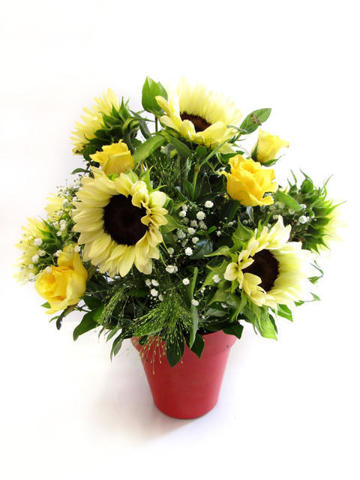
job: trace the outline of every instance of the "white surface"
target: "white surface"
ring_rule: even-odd
[[[176,478],[242,478],[248,480],[359,479],[360,471],[356,458],[359,448],[359,252],[358,239],[359,131],[358,18],[355,1],[237,2],[126,2],[108,1],[76,2],[15,1],[3,3],[0,20],[1,70],[0,82],[1,232],[1,334],[0,338],[1,386],[1,451],[0,475],[3,480],[23,479]],[[348,227],[343,233],[344,243],[336,245],[326,260],[326,277],[317,290],[323,301],[297,309],[295,323],[281,322],[279,342],[260,339],[247,326],[243,339],[233,347],[218,407],[204,417],[193,421],[179,421],[164,416],[153,406],[139,360],[129,344],[111,364],[108,345],[91,333],[73,344],[71,332],[78,319],[73,317],[59,333],[47,320],[33,287],[21,288],[10,278],[17,253],[13,246],[27,217],[42,213],[45,199],[78,163],[71,153],[69,133],[82,108],[108,87],[139,102],[141,85],[147,74],[167,84],[184,74],[232,97],[244,112],[271,105],[274,113],[265,128],[291,141],[291,150],[279,166],[278,178],[292,169],[302,168],[320,182],[334,173],[329,192],[336,198],[348,200],[343,210]]]

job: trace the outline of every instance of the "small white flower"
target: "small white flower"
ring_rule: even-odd
[[[30,270],[34,268],[34,265],[33,264],[29,264],[28,266],[28,270],[29,268]]]
[[[193,227],[197,227],[198,226],[198,222],[196,220],[192,220],[190,223],[191,226]]]
[[[59,231],[55,234],[59,237],[63,234],[61,233],[63,232]]]
[[[179,239],[183,239],[187,236],[186,235],[182,230],[178,230],[177,232],[177,236]]]
[[[40,257],[42,257],[46,255],[46,251],[44,250],[39,250],[38,253]]]
[[[220,276],[217,274],[215,274],[212,278],[215,283],[219,283],[221,280]]]
[[[189,224],[190,220],[186,217],[183,219],[183,223],[187,224],[185,225]]]
[[[186,212],[187,211],[183,210],[179,212],[179,216],[183,218],[186,217]]]
[[[158,289],[157,291],[154,287],[153,289],[151,289],[150,293],[153,297],[157,297],[158,295]]]
[[[169,265],[166,267],[166,271],[171,274],[172,274],[176,272],[176,266],[172,265]]]
[[[145,282],[146,286],[150,287],[151,285],[151,280],[149,279],[148,278]]]
[[[188,256],[190,256],[194,253],[193,252],[192,248],[188,247],[185,249],[185,254]]]
[[[64,212],[61,210],[59,210],[56,212],[59,217],[61,217],[62,216]],[[63,219],[62,221],[64,221]]]
[[[191,235],[195,234],[196,231],[193,227],[189,227],[188,229],[188,233]]]
[[[39,260],[39,255],[35,254],[32,258],[32,261],[35,265]]]
[[[222,234],[222,232],[221,231],[217,231],[216,234],[219,238]]]
[[[74,247],[74,251],[77,253],[79,253],[81,249],[79,245],[77,245]]]
[[[291,214],[292,216],[295,212],[295,210],[291,209],[289,211],[290,216]]]
[[[66,208],[68,207],[70,203],[69,202],[67,199],[64,199],[62,203],[63,207]]]
[[[205,222],[201,221],[199,224],[200,228],[203,230],[207,230],[207,224],[206,226]]]
[[[209,200],[205,202],[204,206],[207,208],[212,208],[214,205],[215,204],[211,201]]]
[[[188,278],[184,278],[182,281],[183,284],[185,285],[189,285],[190,284],[190,280]]]
[[[305,204],[300,204],[300,206],[302,209],[306,209],[307,207],[307,205]]]
[[[275,214],[274,216],[273,214],[273,219],[277,220],[279,217],[279,215]]]
[[[54,256],[58,257],[62,252],[61,250],[57,250],[54,255]]]
[[[28,278],[29,280],[33,280],[35,278],[35,274],[32,272],[28,274]]]
[[[193,244],[195,244],[199,242],[199,238],[197,237],[193,237],[192,240]]]
[[[157,280],[153,279],[152,278],[151,283],[152,285],[156,287],[159,286],[159,282]]]
[[[199,305],[199,301],[195,299],[192,299],[191,303],[193,304],[191,305],[198,306]]]
[[[36,246],[40,246],[42,243],[42,239],[40,238],[36,238],[34,241],[34,245]]]
[[[301,216],[300,216],[298,220],[300,224],[305,224],[309,219],[309,218],[303,215]]]
[[[50,266],[48,266],[45,268],[45,272],[47,273],[51,273],[52,270]]]
[[[162,299],[164,299],[162,294],[161,293],[158,297],[159,300],[162,301],[164,300]]]
[[[174,248],[170,247],[169,246],[168,251],[169,255],[173,255],[174,253]]]
[[[202,211],[201,211],[197,213],[196,216],[198,220],[204,220],[206,216],[204,212]]]
[[[62,231],[66,229],[67,223],[65,220],[61,220],[60,223],[60,230]]]
[[[224,303],[221,303],[222,308],[227,309],[228,307],[228,305]]]

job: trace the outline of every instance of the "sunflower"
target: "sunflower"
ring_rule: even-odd
[[[259,235],[257,230],[244,249],[239,254],[236,263],[232,262],[227,267],[223,278],[229,281],[237,281],[240,287],[257,306],[268,306],[276,309],[277,304],[293,306],[294,302],[300,300],[305,292],[308,282],[311,255],[309,251],[303,250],[301,242],[288,242],[291,231],[290,225],[285,227],[280,216],[278,222],[270,228],[264,227]]]
[[[39,250],[45,238],[48,227],[43,221],[32,218],[28,218],[28,225],[22,227],[23,233],[20,242],[14,245],[22,251],[22,255],[17,264],[19,270],[15,276],[16,279],[21,282],[25,282],[34,279],[38,271],[36,264],[36,262],[39,257]]]
[[[167,223],[165,216],[168,212],[163,207],[167,198],[165,193],[158,191],[150,192],[145,182],[137,179],[134,173],[128,174],[121,173],[118,177],[111,179],[100,169],[92,168],[94,178],[86,177],[82,178],[82,186],[78,192],[73,217],[75,224],[73,230],[80,233],[78,244],[84,244],[83,259],[91,262],[98,267],[101,273],[109,272],[110,277],[119,274],[123,277],[128,273],[134,264],[139,271],[146,274],[150,274],[152,270],[152,259],[159,259],[158,244],[162,242],[162,236],[159,228]]]
[[[204,86],[191,86],[183,78],[179,83],[176,95],[170,95],[168,102],[165,98],[160,96],[156,97],[157,102],[166,114],[160,118],[161,122],[165,125],[177,131],[185,138],[192,142],[212,148],[216,148],[230,139],[236,134],[236,130],[228,126],[240,124],[239,123],[242,116],[240,111],[236,109],[234,103],[224,97],[206,89]],[[228,150],[229,145],[224,145],[222,150]]]
[[[72,133],[71,139],[74,146],[73,153],[80,153],[87,144],[89,140],[95,137],[95,132],[104,126],[103,121],[103,115],[110,115],[113,108],[119,109],[120,105],[119,100],[111,89],[107,89],[109,90],[101,97],[94,99],[96,103],[92,108],[83,108],[84,115],[80,116],[84,123],[76,122],[75,129]]]

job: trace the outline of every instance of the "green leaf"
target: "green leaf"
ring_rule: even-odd
[[[127,292],[127,296],[130,297],[140,298],[144,298],[148,296],[148,290],[136,288],[132,289],[131,289]]]
[[[243,312],[247,303],[247,297],[243,292],[240,297],[237,295],[232,294],[229,298],[227,302],[228,304],[234,308],[234,310],[230,318],[230,322],[232,322],[236,321],[239,315],[239,314]],[[235,283],[237,288],[237,282],[232,282]]]
[[[291,321],[293,321],[292,313],[290,309],[285,305],[280,304],[278,305],[277,314]]]
[[[198,273],[199,270],[198,267],[194,267],[192,279],[188,289],[189,293],[189,299],[190,305],[193,298],[196,284]]]
[[[80,335],[81,335],[99,326],[97,322],[94,318],[94,312],[87,312],[83,317],[79,325],[74,329],[73,336],[74,341],[76,341]]]
[[[120,335],[114,340],[110,354],[110,358],[112,359],[115,355],[117,355],[121,348],[123,340],[123,338],[120,333]]]
[[[215,251],[211,253],[206,255],[207,257],[220,256],[228,256],[230,252],[230,247],[224,245]]]
[[[198,333],[197,333],[193,344],[191,348],[191,349],[200,359],[204,346],[204,341],[202,336]]]
[[[156,82],[149,77],[146,77],[143,87],[142,92],[142,105],[145,110],[155,114],[162,114],[162,109],[158,104],[155,97],[160,95],[166,99],[168,98],[166,90],[160,82]]]
[[[237,322],[223,329],[224,333],[235,336],[239,339],[240,339],[242,335],[243,329],[244,327],[239,323]]]
[[[245,118],[240,127],[241,130],[248,134],[253,132],[264,122],[268,119],[271,113],[272,109],[270,108],[263,108],[261,109],[255,110],[252,112]]]
[[[187,158],[191,156],[192,152],[191,150],[186,144],[175,137],[169,134],[168,139],[169,143],[175,148],[179,155],[183,158]]]
[[[97,308],[101,305],[101,301],[95,297],[91,296],[84,296],[83,299],[86,305],[92,310],[96,309]]]
[[[210,305],[216,302],[223,302],[227,301],[229,294],[226,290],[222,288],[218,288],[208,305]]]
[[[72,174],[82,173],[87,172],[87,170],[82,168],[78,168],[74,169],[71,173]]]
[[[268,311],[266,310],[261,309],[260,311],[260,315],[258,317],[258,329],[260,333],[263,337],[277,340],[276,330],[276,327],[269,317]]]
[[[197,308],[193,305],[191,307],[191,315],[192,323],[190,327],[190,333],[189,346],[191,349],[193,345],[195,340],[196,335],[198,328],[199,321],[199,317]]]
[[[282,191],[278,190],[275,194],[275,201],[278,201],[283,203],[290,209],[297,211],[301,210],[301,206],[299,204],[294,198]]]
[[[51,307],[49,303],[50,302],[46,302],[41,305],[41,306],[45,308],[50,308]]]
[[[165,234],[173,231],[177,229],[181,229],[185,226],[179,222],[176,218],[170,215],[166,215],[166,218],[168,222],[167,224],[161,227],[161,232]]]
[[[211,240],[209,239],[205,239],[207,240],[202,240],[197,243],[192,256],[192,259],[199,259],[203,258],[211,253],[213,248],[213,244]]]
[[[233,244],[234,242],[234,247],[236,250],[241,249],[243,243],[248,241],[253,235],[254,234],[252,230],[246,227],[239,221],[236,229],[232,236]]]
[[[137,148],[133,156],[134,160],[136,164],[143,161],[147,158],[158,148],[164,144],[166,140],[164,136],[160,134],[156,134],[149,138]]]
[[[175,366],[180,360],[183,357],[185,346],[183,337],[176,336],[176,338],[171,342],[167,342],[166,345],[166,353],[168,361],[171,367]]]

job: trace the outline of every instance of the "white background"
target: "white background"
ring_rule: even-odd
[[[355,1],[256,1],[246,2],[158,1],[138,2],[106,1],[7,1],[2,2],[0,20],[0,67],[1,255],[0,416],[1,453],[0,476],[5,480],[20,479],[177,478],[242,478],[247,480],[360,479],[360,469],[356,456],[359,452],[359,243],[359,131],[358,16]],[[334,173],[328,190],[333,198],[348,201],[341,211],[347,227],[341,233],[343,243],[335,244],[331,254],[325,255],[326,277],[316,290],[323,300],[297,309],[294,323],[280,322],[279,342],[259,338],[247,327],[243,337],[232,350],[219,404],[210,414],[193,421],[174,420],[161,414],[153,405],[137,354],[128,343],[111,364],[108,346],[93,333],[72,342],[72,330],[79,318],[74,315],[60,332],[50,325],[32,286],[21,288],[12,278],[17,252],[13,246],[27,217],[43,213],[44,200],[80,161],[72,155],[69,134],[83,107],[110,86],[120,95],[134,98],[133,107],[139,106],[141,87],[146,74],[171,85],[182,75],[231,96],[245,114],[256,108],[273,106],[273,113],[265,128],[289,140],[292,148],[279,164],[277,176],[284,179],[290,170],[304,169],[319,183]]]

